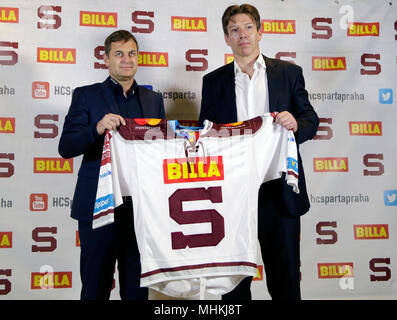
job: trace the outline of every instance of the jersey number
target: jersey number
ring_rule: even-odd
[[[211,246],[216,246],[224,237],[224,218],[215,209],[201,210],[183,211],[183,201],[209,200],[213,203],[222,203],[222,190],[220,186],[216,187],[202,188],[196,188],[178,189],[169,197],[169,208],[171,218],[180,224],[211,223],[212,233],[185,235],[181,232],[171,232],[172,249],[183,249],[187,247],[191,248]]]

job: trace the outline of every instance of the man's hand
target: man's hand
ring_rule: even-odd
[[[96,128],[99,135],[102,135],[107,129],[110,130],[115,130],[121,124],[125,125],[126,123],[123,117],[119,115],[110,113],[104,116],[97,124]]]
[[[289,130],[291,130],[295,133],[298,129],[298,125],[296,120],[291,113],[287,111],[283,111],[283,112],[278,113],[276,117],[275,122],[279,124],[285,128]]]

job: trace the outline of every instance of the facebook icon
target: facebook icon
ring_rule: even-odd
[[[379,100],[380,104],[392,104],[393,102],[393,90],[389,88],[383,88],[379,89]]]

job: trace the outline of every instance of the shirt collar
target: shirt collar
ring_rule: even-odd
[[[123,94],[123,90],[120,84],[114,79],[110,76],[108,77],[108,81],[112,91],[115,93],[118,92],[121,94]],[[133,95],[133,94],[137,93],[138,84],[137,83],[135,79],[132,85],[132,90],[131,90],[129,95]]]
[[[262,54],[259,54],[259,55],[254,65],[254,70],[256,70],[260,68],[264,68],[262,69],[266,70],[266,64]],[[237,62],[234,62],[234,69],[235,75],[243,73],[240,67]]]

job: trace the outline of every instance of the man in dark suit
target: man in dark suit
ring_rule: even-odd
[[[165,118],[163,99],[159,94],[138,85],[134,78],[138,67],[138,45],[136,39],[130,32],[123,30],[112,32],[105,40],[105,50],[104,61],[109,71],[109,76],[104,82],[76,88],[73,94],[71,105],[65,119],[63,130],[59,143],[59,152],[62,157],[69,158],[83,155],[72,205],[71,217],[78,220],[81,251],[80,268],[82,284],[81,299],[109,299],[113,283],[113,277],[116,260],[119,273],[120,295],[122,299],[138,299],[142,300],[148,298],[148,290],[140,287],[140,258],[134,233],[132,201],[130,197],[123,197],[124,203],[115,210],[115,223],[93,230],[92,221],[105,130],[113,130],[125,122],[124,118]]]
[[[308,99],[301,68],[291,63],[266,57],[260,53],[259,43],[262,37],[260,30],[260,17],[256,8],[248,4],[230,6],[225,10],[222,19],[225,41],[231,47],[234,57],[234,62],[221,67],[203,77],[200,123],[206,119],[218,123],[227,123],[246,120],[268,112],[279,112],[275,121],[294,133],[298,145],[313,138],[317,130],[319,119]],[[300,257],[299,252],[300,216],[309,210],[310,205],[306,189],[302,161],[298,150],[299,170],[299,194],[293,193],[291,188],[284,182],[284,178],[271,181],[262,185],[259,191],[258,218],[258,236],[266,275],[267,287],[272,299],[300,299]],[[221,298],[225,299],[251,299],[250,285],[252,278],[245,278],[236,289]]]

